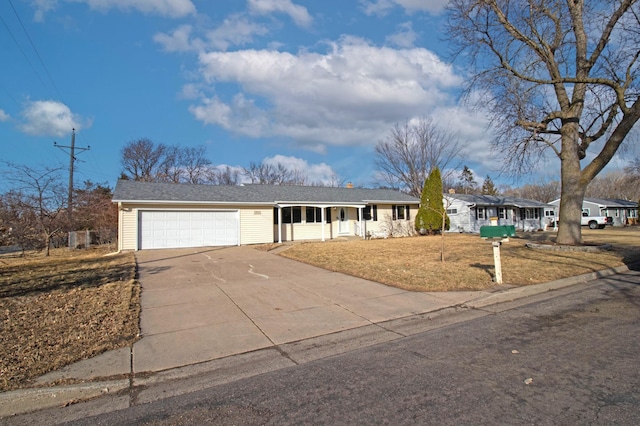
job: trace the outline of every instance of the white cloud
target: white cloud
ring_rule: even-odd
[[[335,181],[336,174],[332,167],[323,162],[319,164],[309,164],[306,160],[292,156],[276,155],[272,157],[268,157],[263,160],[263,163],[274,166],[281,165],[290,171],[299,171],[306,177],[310,183],[329,183]]]
[[[153,36],[153,40],[162,46],[164,51],[171,52],[177,52],[198,51],[204,49],[204,42],[199,39],[191,39],[192,25],[181,25],[173,30],[173,32],[169,34],[163,33],[157,33]]]
[[[249,50],[202,53],[199,57],[201,75],[205,83],[213,85],[219,95],[211,98],[203,97],[201,104],[192,106],[191,111],[197,119],[238,133],[255,137],[287,137],[298,145],[321,152],[325,145],[363,145],[372,144],[397,121],[426,114],[438,105],[451,103],[451,99],[446,90],[458,87],[462,82],[449,65],[445,64],[434,54],[423,48],[397,49],[375,46],[359,38],[345,37],[331,44],[325,53],[302,51],[297,54],[267,50]],[[223,92],[217,87],[226,83],[240,86],[243,90],[227,100],[220,97]]]
[[[143,13],[154,14],[173,18],[177,18],[195,14],[196,10],[195,6],[191,0],[33,0],[32,3],[36,8],[34,20],[38,21],[42,21],[46,13],[55,9],[60,2],[77,3],[83,3],[87,5],[92,9],[103,11],[107,11],[114,8],[122,10],[136,10]]]
[[[58,0],[32,0],[32,4],[35,8],[34,21],[39,22],[44,21],[44,17],[46,13],[56,8]]]
[[[200,88],[195,84],[187,84],[185,85],[184,85],[179,95],[180,100],[181,99],[196,99],[202,96],[202,94]]]
[[[286,14],[300,27],[307,27],[311,25],[313,21],[313,19],[306,8],[299,5],[293,4],[291,0],[248,0],[249,9],[251,13],[259,15],[266,15],[278,12]]]
[[[255,35],[263,36],[268,33],[268,29],[263,25],[252,22],[244,16],[239,14],[235,14],[225,19],[221,25],[215,29],[208,32],[207,37],[211,46],[221,50],[226,50],[230,46],[244,45],[253,42]]]
[[[412,22],[408,21],[409,22],[401,23],[398,27],[398,31],[395,33],[386,37],[386,42],[396,46],[404,48],[408,48],[413,47],[415,42],[418,38],[418,34],[414,31],[412,26]]]
[[[394,8],[394,3],[390,0],[377,0],[373,1],[365,0],[360,0],[361,6],[365,14],[369,16],[373,15],[382,16],[386,15],[390,9]]]
[[[77,130],[91,126],[90,121],[86,120],[75,114],[64,104],[56,101],[33,101],[28,103],[22,113],[23,122],[20,127],[27,134],[39,136],[63,136],[69,134],[74,127]]]
[[[442,128],[454,134],[456,138],[463,146],[463,161],[483,166],[484,169],[493,170],[499,170],[503,165],[503,156],[497,155],[492,145],[495,136],[489,127],[488,113],[476,107],[471,108],[464,105],[456,105],[458,106],[442,107],[437,108],[431,113],[431,118]]]
[[[193,35],[193,27],[190,25],[182,25],[176,28],[170,33],[156,33],[153,38],[166,52],[188,52],[190,51],[201,52],[208,48],[225,51],[232,46],[239,46],[254,42],[254,36],[265,36],[269,31],[266,26],[251,21],[245,16],[241,14],[235,14],[226,18],[217,28],[207,31],[204,40]]]
[[[3,111],[5,110],[0,109],[0,122],[4,122],[9,120],[10,119],[10,115]]]
[[[433,14],[437,14],[441,13],[448,2],[448,0],[360,0],[361,6],[365,14],[383,16],[387,14],[393,7],[398,6],[403,8],[407,13],[411,13],[419,11]]]

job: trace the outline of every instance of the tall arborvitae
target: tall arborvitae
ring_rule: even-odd
[[[446,215],[443,203],[442,182],[439,168],[435,167],[431,172],[425,181],[423,188],[420,207],[416,216],[415,223],[416,231],[422,234],[434,234],[440,232],[443,226],[443,215],[445,220],[445,229],[449,228],[449,219]]]

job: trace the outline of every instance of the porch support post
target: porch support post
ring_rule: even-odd
[[[360,235],[364,240],[365,236],[365,233],[363,227],[363,207],[358,207],[359,217],[359,225]]]
[[[282,243],[282,207],[280,206],[278,206],[278,243]]]
[[[325,213],[326,208],[322,206],[321,211],[321,241],[324,242],[325,240],[325,228],[326,222],[325,217],[326,211]]]

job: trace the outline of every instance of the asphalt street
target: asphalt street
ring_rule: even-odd
[[[631,271],[583,285],[578,291],[507,309],[404,338],[182,395],[78,421],[72,424],[101,425],[124,424],[167,425],[208,424],[348,424],[599,424],[640,425],[640,275]]]

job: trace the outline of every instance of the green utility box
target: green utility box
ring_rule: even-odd
[[[515,225],[501,225],[499,226],[480,226],[480,234],[481,238],[506,238],[515,236]]]

